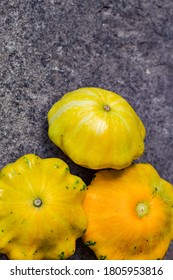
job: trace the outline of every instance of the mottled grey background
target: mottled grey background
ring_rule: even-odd
[[[58,149],[52,144],[47,135],[47,113],[53,104],[65,93],[80,87],[91,86],[100,87],[117,92],[129,101],[145,124],[147,130],[146,147],[145,153],[140,160],[152,163],[163,178],[173,183],[173,163],[172,159],[173,151],[173,0],[167,0],[97,0],[0,0],[0,168],[27,153],[34,153],[41,157],[59,157],[65,160],[71,167],[71,172],[82,177],[85,182],[89,183],[93,175],[93,171],[82,168],[74,164]],[[78,240],[76,253],[71,259],[95,259],[94,254],[90,251]],[[173,259],[173,247],[170,247],[165,259]]]

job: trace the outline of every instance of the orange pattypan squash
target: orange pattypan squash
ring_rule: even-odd
[[[84,232],[87,225],[86,216],[83,209],[82,204],[85,194],[86,187],[83,181],[78,177],[70,174],[69,168],[66,163],[61,160],[56,158],[42,159],[37,156],[32,154],[28,154],[20,158],[14,163],[9,164],[1,170],[0,177],[0,253],[6,254],[11,259],[63,259],[68,257],[74,253],[75,249],[75,242]]]
[[[160,178],[155,169],[149,164],[134,164],[122,171],[112,170],[97,171],[96,175],[88,189],[84,202],[84,208],[88,217],[88,228],[83,238],[85,243],[94,251],[98,259],[115,259],[140,260],[162,259],[164,256],[173,237],[173,188],[171,184]]]
[[[51,140],[56,145],[76,163],[82,166],[92,169],[97,169],[110,168],[121,169],[130,165],[132,161],[142,155],[144,151],[144,147],[145,129],[143,124],[133,109],[126,100],[116,93],[106,90],[98,88],[82,88],[65,94],[58,102],[53,105],[48,114],[48,119],[49,129],[48,133]]]

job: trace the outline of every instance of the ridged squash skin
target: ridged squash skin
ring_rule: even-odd
[[[59,101],[54,104],[48,113],[48,123],[49,125],[48,134],[53,143],[59,147],[62,151],[76,163],[82,166],[92,169],[101,169],[108,168],[121,169],[130,165],[133,160],[141,156],[144,151],[145,128],[142,122],[128,102],[119,95],[113,92],[99,88],[81,88],[64,95]]]
[[[33,154],[27,154],[13,163],[9,164],[2,169],[0,173],[0,253],[6,254],[9,259],[19,260],[28,259],[65,259],[73,254],[75,250],[75,245],[76,239],[83,235],[87,225],[87,219],[82,206],[83,201],[86,191],[86,186],[80,178],[71,174],[70,173],[68,165],[60,159],[54,158],[42,159]]]
[[[96,172],[96,176],[88,187],[87,193],[84,202],[84,208],[87,214],[88,220],[88,227],[86,232],[83,237],[84,242],[94,251],[98,259],[118,260],[144,260],[163,259],[164,256],[173,237],[173,188],[170,183],[162,179],[154,168],[149,164],[134,164],[129,167],[121,171],[113,170],[105,170]]]

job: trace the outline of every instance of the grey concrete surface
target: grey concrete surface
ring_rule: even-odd
[[[145,124],[147,132],[145,153],[140,160],[151,163],[163,178],[173,183],[173,44],[173,0],[167,0],[113,0],[22,0],[0,0],[0,168],[27,153],[34,153],[41,157],[59,157],[67,162],[71,168],[71,172],[80,176],[88,184],[92,177],[93,171],[77,166],[72,162],[58,149],[52,144],[47,135],[47,113],[51,106],[65,93],[80,87],[91,86],[101,87],[118,93],[125,98],[131,104]],[[94,254],[90,251],[78,240],[76,253],[70,259],[95,259]],[[173,259],[173,245],[171,245],[164,259]],[[6,257],[1,255],[2,259]]]

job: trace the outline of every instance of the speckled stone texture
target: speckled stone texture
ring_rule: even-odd
[[[80,167],[74,164],[57,148],[50,141],[47,134],[47,112],[56,101],[64,94],[80,87],[91,86],[100,87],[111,90],[120,94],[131,104],[145,124],[147,130],[146,147],[145,152],[140,161],[145,161],[154,165],[161,177],[173,183],[173,45],[173,0],[119,0],[113,1],[99,0],[0,0],[0,129],[0,168],[27,153],[34,153],[41,157],[59,157],[64,160],[70,165],[72,173],[80,176],[88,184],[91,180],[94,171]],[[95,259],[94,254],[85,247],[82,242],[78,240],[76,254],[70,259]],[[173,259],[173,246],[170,247],[164,259]],[[2,259],[6,257],[1,255]]]

